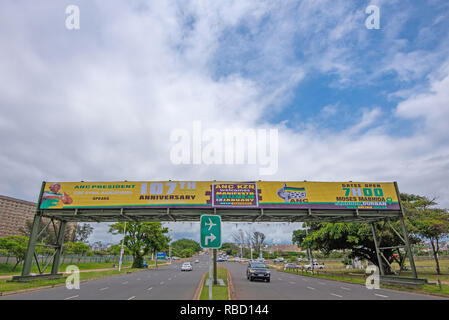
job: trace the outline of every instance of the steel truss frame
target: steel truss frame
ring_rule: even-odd
[[[382,221],[400,219],[402,228],[402,236],[398,231],[394,230],[397,235],[403,240],[407,254],[413,273],[414,280],[418,278],[404,220],[403,208],[400,201],[400,210],[361,210],[355,209],[333,210],[293,209],[225,209],[209,208],[205,209],[141,208],[83,209],[78,209],[44,210],[39,208],[45,185],[43,181],[40,193],[23,268],[22,275],[13,277],[13,281],[28,281],[45,277],[50,278],[63,276],[58,271],[63,244],[65,227],[68,222],[107,222],[126,221],[139,222],[148,221],[173,222],[182,221],[187,222],[199,221],[200,214],[216,214],[221,215],[224,222],[342,222],[346,223],[357,222],[371,224],[376,251],[381,275],[385,275],[382,264],[382,249],[386,249],[379,246],[382,241],[378,241],[374,223]],[[38,239],[43,230],[38,230],[42,218],[50,218],[50,223],[55,227],[54,221],[60,221],[56,244],[49,246],[55,249],[52,258],[52,266],[51,273],[44,274],[45,268],[41,269],[38,263],[39,275],[30,275],[33,258],[38,262],[35,251]],[[396,191],[399,199],[399,190],[395,182]]]

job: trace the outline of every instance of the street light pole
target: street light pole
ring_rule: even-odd
[[[119,267],[119,269],[117,270],[121,271],[122,259],[124,251],[124,240],[126,232],[126,222],[125,220],[124,231],[122,242],[120,254]]]

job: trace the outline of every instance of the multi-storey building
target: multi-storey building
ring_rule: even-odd
[[[33,221],[36,210],[36,203],[0,195],[0,238],[3,237],[15,235],[24,235],[23,231],[26,230],[26,221]],[[69,223],[66,230],[72,235],[76,227],[76,223]],[[71,238],[70,234],[68,238]]]
[[[36,211],[36,203],[0,195],[0,237],[10,236],[15,235],[24,235],[20,230],[25,228],[25,222],[28,220],[32,220]]]

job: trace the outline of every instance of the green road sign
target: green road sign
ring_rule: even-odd
[[[202,248],[208,248],[217,249],[221,248],[222,241],[221,236],[221,216],[217,215],[201,215],[200,222],[200,244]]]

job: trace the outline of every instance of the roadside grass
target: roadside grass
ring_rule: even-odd
[[[113,268],[114,263],[77,263],[75,262],[70,264],[66,263],[64,264],[60,264],[59,269],[62,273],[68,267],[66,266],[73,265],[78,266],[79,270],[83,270],[100,269]],[[14,264],[8,263],[9,264],[4,263],[0,263],[0,275],[12,275],[21,274],[23,265],[17,266],[15,270],[12,271]],[[39,273],[37,265],[33,264],[31,269],[31,273]],[[122,264],[123,267],[131,266],[133,262],[127,262]],[[51,270],[51,264],[47,267],[46,272],[50,272],[48,271]],[[118,264],[115,264],[115,267],[118,268]],[[43,268],[43,266],[40,267]]]
[[[340,275],[331,274],[324,272],[321,270],[313,275],[309,272],[278,269],[278,271],[311,277],[320,278],[339,281],[363,285],[365,285],[366,280],[363,273],[359,275],[360,274],[355,274],[343,273]],[[383,289],[391,289],[395,290],[411,292],[421,294],[433,294],[445,296],[449,297],[449,285],[442,284],[440,289],[440,285],[424,285],[415,287],[413,286],[386,284],[381,283],[380,287]]]
[[[97,262],[79,263],[75,261],[72,263],[68,263],[60,264],[59,268],[60,272],[64,272],[66,268],[70,265],[75,265],[81,270],[103,269],[112,268],[118,268],[118,263],[105,262],[101,263]],[[14,264],[10,263],[0,263],[0,276],[13,275],[17,275],[21,274],[23,266],[22,264],[16,267],[15,271],[12,271]],[[31,273],[39,273],[38,266],[34,263],[31,269]],[[122,267],[129,267],[132,265],[132,261],[122,263]],[[51,269],[51,263],[45,270],[48,273]],[[153,265],[156,263],[153,261],[147,261],[148,265]],[[166,263],[159,260],[158,265]],[[40,266],[43,268],[43,265]]]
[[[58,279],[38,280],[26,282],[12,282],[6,281],[10,279],[0,279],[0,293],[12,291],[43,287],[61,285],[59,284],[64,284],[66,280],[69,275],[63,275],[63,277]],[[80,281],[101,278],[110,276],[114,276],[124,274],[131,272],[135,272],[149,270],[147,269],[131,268],[127,268],[120,271],[116,270],[95,271],[81,272],[79,273],[80,277]],[[150,266],[150,270],[156,267],[154,266]],[[82,286],[82,282],[80,285]]]
[[[427,279],[432,282],[437,282],[439,278],[439,280],[443,282],[449,282],[449,259],[440,259],[440,267],[441,275],[436,275],[435,263],[433,259],[429,257],[428,259],[423,260],[419,260],[415,258],[415,264],[417,268],[418,277],[421,278]],[[347,274],[360,274],[360,276],[364,276],[365,270],[355,269],[346,269],[342,262],[337,260],[332,261],[328,261],[325,259],[318,259],[319,262],[324,262],[325,270],[321,270],[318,272],[325,272]],[[412,271],[399,271],[399,265],[394,262],[393,266],[396,272],[400,273],[400,277],[412,277]],[[407,259],[405,266],[410,269],[410,265]],[[274,264],[280,266],[284,264]]]
[[[217,278],[219,279],[223,279],[225,286],[213,285],[212,288],[212,300],[228,300],[228,288],[227,269],[222,267],[217,267]],[[205,278],[204,277],[204,282],[201,294],[199,300],[208,300],[209,298],[209,286],[206,285],[206,282],[209,276],[209,272],[207,272]]]

